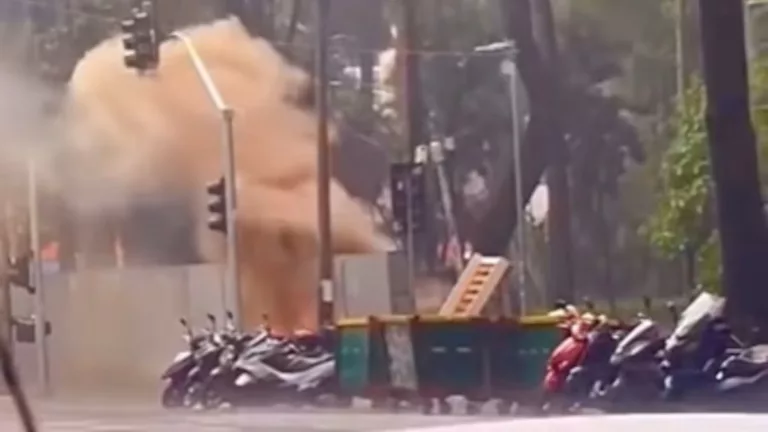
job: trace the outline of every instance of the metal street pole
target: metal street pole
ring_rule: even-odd
[[[753,16],[752,11],[755,8],[768,5],[768,0],[746,0],[744,8],[745,45],[747,56],[747,60],[751,62],[758,53],[759,47],[755,47],[755,38],[753,21],[759,18],[761,14],[759,10],[757,16]]]
[[[514,41],[508,40],[475,47],[473,51],[484,53],[505,52],[508,57],[501,62],[500,72],[507,77],[509,85],[509,94],[513,128],[513,149],[515,184],[515,201],[517,216],[517,225],[518,231],[517,244],[520,257],[518,277],[520,310],[520,314],[524,315],[527,310],[526,301],[527,279],[527,256],[525,228],[526,221],[524,212],[525,200],[523,194],[520,133],[521,129],[519,101],[517,88],[518,80],[517,57],[518,51]]]
[[[222,136],[221,140],[222,160],[222,167],[224,172],[226,209],[227,218],[226,223],[227,230],[226,237],[226,287],[224,292],[231,291],[233,296],[235,313],[238,326],[242,329],[244,324],[242,310],[242,295],[239,284],[239,266],[237,252],[236,176],[233,123],[234,117],[234,110],[226,104],[207,68],[191,40],[184,34],[177,31],[170,34],[172,38],[179,40],[185,48],[192,61],[194,68],[204,87],[207,94],[221,117]],[[224,293],[224,305],[228,296]]]
[[[445,147],[451,148],[454,146],[453,141],[453,137],[447,137],[443,142],[439,141],[435,141],[430,144],[430,160],[435,164],[437,171],[438,184],[442,205],[445,215],[449,241],[446,245],[447,248],[455,241],[461,243],[461,239],[459,238],[458,231],[451,194],[451,187],[445,165]],[[459,275],[463,269],[463,260],[457,260],[455,269]]]
[[[317,120],[318,147],[317,152],[318,176],[317,201],[319,238],[319,273],[320,279],[318,305],[318,317],[320,328],[327,324],[331,324],[333,317],[333,299],[334,295],[333,280],[333,263],[331,231],[330,187],[331,181],[330,155],[328,129],[329,114],[328,99],[328,53],[329,37],[328,32],[329,0],[317,0],[317,41],[315,65],[316,69],[316,77],[315,86],[318,115]]]
[[[509,57],[503,61],[501,66],[503,74],[507,76],[509,81],[509,93],[513,127],[513,138],[515,189],[515,200],[517,216],[518,242],[518,251],[520,255],[520,268],[518,273],[520,314],[525,315],[527,311],[526,301],[527,277],[527,255],[525,226],[526,222],[524,205],[521,154],[521,126],[519,116],[519,101],[517,89],[518,77],[518,72],[516,64],[517,56],[517,48],[510,40],[507,52]]]
[[[676,88],[678,100],[681,101],[685,88],[685,68],[684,45],[685,5],[686,7],[685,0],[675,0],[676,11],[675,14],[675,44],[676,66]]]
[[[34,331],[36,344],[37,372],[39,390],[42,395],[48,395],[50,387],[49,364],[47,339],[45,329],[46,325],[45,294],[44,280],[42,271],[41,248],[38,208],[38,191],[36,167],[34,162],[31,158],[28,162],[28,196],[30,243],[32,253],[31,266],[31,281],[35,289],[34,299],[35,321]]]

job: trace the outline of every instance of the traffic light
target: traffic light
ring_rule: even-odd
[[[411,183],[411,220],[414,232],[421,232],[426,223],[426,178],[424,164],[413,164],[410,175]]]
[[[391,204],[393,217],[395,224],[394,230],[399,233],[405,232],[407,226],[408,198],[408,187],[410,164],[397,163],[390,166],[390,176]]]
[[[35,289],[32,285],[31,279],[30,266],[32,256],[30,253],[22,256],[14,258],[10,258],[8,261],[8,282],[12,285],[25,289],[31,293],[33,293]]]
[[[423,164],[407,163],[392,164],[390,174],[391,200],[393,216],[396,223],[395,231],[402,233],[408,229],[409,217],[414,232],[418,232],[424,227],[426,216],[426,176]]]
[[[154,23],[150,13],[151,9],[150,4],[145,2],[142,7],[133,9],[131,13],[131,17],[121,22],[121,29],[123,34],[124,62],[127,67],[139,71],[143,71],[155,68],[159,62],[158,39],[155,29]]]
[[[207,185],[207,192],[209,196],[208,208],[209,214],[208,225],[209,229],[223,233],[227,233],[227,215],[226,184],[223,176],[220,179]]]

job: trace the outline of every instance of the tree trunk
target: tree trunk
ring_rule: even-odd
[[[564,139],[563,122],[563,103],[559,60],[559,54],[552,7],[550,0],[535,0],[531,2],[534,33],[537,44],[544,60],[544,66],[549,70],[551,91],[548,120],[550,125],[546,128],[549,166],[547,170],[547,184],[549,188],[549,209],[547,221],[550,235],[549,244],[549,293],[552,297],[574,300],[574,279],[573,272],[570,197],[567,165],[568,149]]]
[[[768,281],[768,267],[764,264],[768,251],[768,236],[759,185],[755,136],[750,120],[747,69],[744,41],[744,19],[742,2],[737,1],[699,0],[704,73],[707,101],[706,121],[717,203],[718,221],[721,239],[724,291],[728,298],[728,311],[743,324],[768,324],[768,297],[765,285]]]
[[[530,120],[522,141],[521,156],[523,163],[523,194],[527,201],[541,178],[547,165],[548,129],[550,125],[549,118],[555,91],[551,85],[554,77],[546,66],[534,41],[531,22],[531,10],[529,0],[499,0],[507,37],[515,41],[518,49],[517,62],[521,78],[525,85],[530,103]],[[479,253],[491,255],[505,255],[514,230],[517,218],[515,203],[515,179],[513,168],[504,172],[504,178],[495,189],[490,191],[490,207],[476,224],[471,237],[474,249]]]

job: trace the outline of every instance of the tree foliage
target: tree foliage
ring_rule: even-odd
[[[707,134],[704,122],[705,99],[701,82],[697,79],[686,92],[677,106],[677,112],[670,125],[671,135],[671,144],[662,161],[660,176],[660,199],[655,214],[651,217],[647,226],[647,233],[651,242],[663,254],[668,257],[673,257],[686,248],[702,243],[708,234],[704,232],[705,228],[705,217],[711,192],[710,165],[707,144]]]
[[[694,252],[698,271],[697,280],[705,289],[719,290],[721,266],[718,234],[714,223],[713,192],[705,117],[706,103],[703,84],[700,79],[694,79],[676,106],[676,113],[669,125],[671,143],[663,158],[659,175],[658,203],[654,212],[641,230],[653,247],[664,257],[670,259],[687,250]],[[765,64],[758,64],[751,74],[754,106],[752,117],[758,136],[766,137],[761,132],[768,131],[768,117],[761,103],[768,92],[768,69]],[[762,159],[766,159],[766,140],[759,140]]]

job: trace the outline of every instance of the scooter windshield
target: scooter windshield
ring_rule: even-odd
[[[706,323],[715,318],[722,316],[725,303],[725,299],[721,297],[708,293],[702,293],[683,311],[675,329],[665,343],[665,348],[669,350],[684,343],[687,341],[696,339],[696,335],[703,329]]]
[[[627,358],[633,356],[646,347],[649,341],[654,339],[657,332],[657,325],[654,320],[647,319],[643,319],[619,342],[612,356],[611,362],[615,364],[623,361]]]

